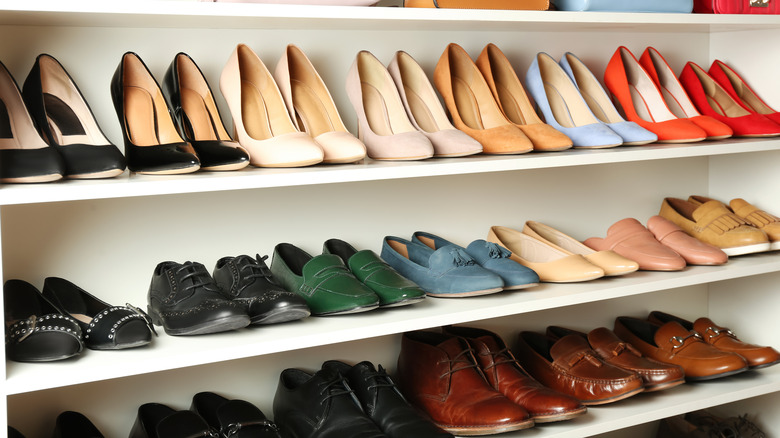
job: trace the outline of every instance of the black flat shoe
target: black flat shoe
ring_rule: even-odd
[[[164,77],[162,87],[172,106],[174,117],[179,126],[182,137],[192,145],[201,163],[201,170],[225,171],[242,169],[249,164],[249,155],[238,143],[233,141],[225,128],[209,85],[204,75],[192,58],[184,53],[178,53],[169,67]]]
[[[111,85],[112,100],[122,128],[128,167],[132,172],[151,174],[177,174],[194,172],[200,168],[200,163],[192,146],[181,138],[174,124],[170,110],[158,84],[147,67],[136,53],[126,52],[112,78]]]
[[[48,54],[41,54],[37,58],[23,85],[23,96],[28,109],[42,136],[63,158],[65,165],[65,177],[76,179],[110,178],[122,174],[126,166],[124,157],[117,147],[108,140],[100,128],[87,102],[69,74],[57,60]]]
[[[286,322],[305,318],[311,313],[305,299],[297,294],[287,291],[276,282],[265,262],[268,256],[252,258],[247,255],[243,255],[235,257],[224,257],[217,261],[213,275],[214,279],[221,290],[234,301],[244,306],[251,320],[251,324],[270,324]]]
[[[113,306],[99,299],[67,280],[55,277],[47,277],[44,282],[42,293],[59,311],[76,319],[81,327],[86,347],[95,350],[112,350],[138,347],[148,345],[151,341],[154,329],[148,316],[141,310],[133,306]]]
[[[53,434],[53,438],[104,438],[104,436],[87,417],[80,413],[72,411],[66,411],[57,416],[55,425],[55,429]]]
[[[6,333],[6,354],[8,359],[20,362],[43,362],[61,360],[76,356],[83,350],[82,331],[75,319],[63,314],[32,285],[22,280],[11,279],[4,283],[4,302]]]
[[[221,437],[211,430],[206,422],[194,412],[186,410],[182,411],[177,411],[165,405],[157,403],[148,403],[140,406],[138,410],[137,417],[130,433],[129,438],[217,438]]]
[[[240,400],[229,400],[212,392],[202,392],[194,395],[190,409],[203,418],[212,429],[218,431],[220,437],[241,438],[281,438],[278,427],[271,421],[256,407],[248,402]]]

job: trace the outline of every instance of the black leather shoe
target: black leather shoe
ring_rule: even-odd
[[[149,403],[139,406],[137,417],[128,438],[219,438],[218,434],[211,430],[206,422],[194,412],[188,410],[177,411],[165,405],[157,403]]]
[[[343,377],[333,370],[323,369],[313,375],[298,369],[286,369],[281,374],[273,404],[274,419],[289,438],[382,438],[386,437],[370,418],[366,416],[352,390],[346,385]]]
[[[69,316],[63,314],[32,285],[22,280],[7,280],[4,286],[4,303],[6,334],[6,355],[8,359],[21,362],[40,362],[61,360],[76,356],[83,350],[82,332],[76,320]]]
[[[148,312],[155,325],[162,325],[168,335],[191,335],[204,334],[234,330],[247,326],[250,321],[243,307],[231,301],[222,294],[213,279],[202,264],[187,261],[183,264],[169,261],[158,264],[153,274],[148,295]]]
[[[406,401],[392,380],[380,364],[378,372],[370,362],[364,361],[352,366],[340,361],[331,360],[324,363],[323,368],[335,371],[346,378],[350,388],[354,391],[365,412],[389,438],[453,438],[452,434],[444,431],[424,417]]]
[[[104,436],[97,428],[87,417],[80,413],[72,411],[66,411],[57,416],[55,425],[55,429],[53,433],[53,438],[104,438]]]
[[[190,409],[203,418],[212,429],[218,431],[220,437],[241,438],[281,438],[278,427],[271,421],[256,407],[248,402],[240,400],[229,400],[212,392],[202,392],[195,395]]]
[[[304,298],[296,294],[285,290],[277,284],[265,262],[268,256],[252,258],[247,255],[243,255],[235,257],[224,257],[217,261],[213,276],[220,289],[235,302],[239,303],[244,306],[251,319],[251,324],[273,324],[301,319],[310,315],[310,311]]]
[[[65,165],[65,176],[69,178],[83,179],[112,177],[122,174],[126,166],[124,157],[117,147],[108,140],[98,125],[92,112],[82,94],[71,77],[60,63],[53,57],[47,54],[41,54],[37,58],[23,85],[23,96],[28,109],[42,136],[63,158]]]
[[[42,294],[62,313],[70,316],[77,320],[82,330],[84,343],[88,348],[98,350],[110,350],[131,348],[148,345],[151,341],[154,330],[150,319],[142,310],[130,305],[124,306],[112,306],[90,294],[70,281],[56,277],[49,277],[45,279]]]
[[[210,87],[201,70],[190,56],[184,53],[178,53],[167,70],[162,84],[163,90],[170,101],[174,117],[179,126],[182,137],[193,146],[201,163],[201,169],[218,171],[239,170],[249,165],[249,155],[238,143],[233,141],[227,132],[221,118]]]

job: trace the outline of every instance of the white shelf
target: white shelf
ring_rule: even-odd
[[[116,178],[103,180],[70,180],[53,183],[33,185],[7,185],[0,188],[0,205],[7,205],[159,195],[191,193],[351,182],[496,172],[669,159],[780,150],[780,140],[753,140],[743,139],[685,145],[657,145],[594,150],[577,149],[550,153],[533,153],[514,156],[481,156],[459,158],[431,159],[422,161],[386,162],[367,160],[360,164],[328,165],[289,169],[249,168],[234,172],[198,172],[188,175],[165,176],[133,175],[128,176],[128,172]]]
[[[640,271],[626,276],[572,284],[544,284],[528,290],[466,299],[430,299],[409,307],[376,311],[342,317],[311,317],[295,323],[263,327],[228,333],[196,337],[170,337],[161,332],[149,348],[112,352],[87,351],[79,359],[48,364],[33,364],[7,363],[6,394],[14,394],[180,368],[370,338],[451,324],[464,323],[664,290],[780,271],[780,253],[767,253],[734,258],[727,265],[712,267],[690,267],[678,273]]]

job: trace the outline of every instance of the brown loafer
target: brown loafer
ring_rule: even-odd
[[[599,251],[611,250],[627,258],[639,262],[639,270],[675,271],[683,269],[686,265],[685,259],[671,249],[658,242],[651,232],[646,229],[640,222],[633,218],[627,218],[619,221],[609,227],[606,238],[593,237],[584,241],[584,244],[593,249]]]

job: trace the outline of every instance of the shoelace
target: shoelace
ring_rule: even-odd
[[[319,392],[320,396],[326,395],[319,403],[323,404],[330,399],[339,396],[348,395],[361,411],[363,410],[362,406],[351,387],[348,384],[345,378],[339,374],[337,378],[328,382],[326,382]]]
[[[191,284],[183,288],[184,292],[200,287],[202,287],[207,290],[215,292],[219,292],[218,288],[214,285],[210,275],[203,265],[199,263],[195,263],[188,261],[176,270],[177,275],[182,272],[187,271],[185,275],[181,277],[180,282],[183,283],[187,280],[191,280]]]
[[[268,259],[267,255],[261,257],[258,253],[255,259],[247,256],[242,256],[235,261],[234,263],[244,265],[239,269],[244,273],[243,277],[244,281],[240,289],[244,289],[252,281],[246,281],[258,278],[270,278],[272,275],[270,270],[264,262]]]
[[[440,361],[439,363],[449,363],[450,370],[446,372],[438,377],[441,378],[454,373],[458,371],[470,368],[477,368],[476,363],[471,359],[474,350],[470,348],[465,349],[456,355],[453,359],[449,359],[444,361]],[[460,364],[460,366],[456,365]]]
[[[511,256],[511,252],[505,248],[493,242],[485,242],[488,249],[488,253],[489,257],[495,259],[504,258],[508,258]]]
[[[734,421],[735,425],[740,437],[745,438],[766,438],[765,433],[758,428],[756,424],[747,419],[747,415],[745,414],[737,417]],[[750,436],[745,435],[746,433],[750,433]]]
[[[502,349],[495,352],[481,353],[479,355],[492,356],[492,363],[485,368],[485,370],[489,369],[496,366],[507,363],[513,364],[517,362],[511,355],[508,348],[506,347]]]
[[[398,394],[401,398],[405,400],[405,397],[401,394],[393,380],[387,373],[382,365],[378,365],[378,368],[376,372],[365,373],[364,382],[372,382],[367,387],[367,389],[389,388]],[[379,391],[375,391],[373,395],[373,401],[372,405],[376,406],[378,401]]]

